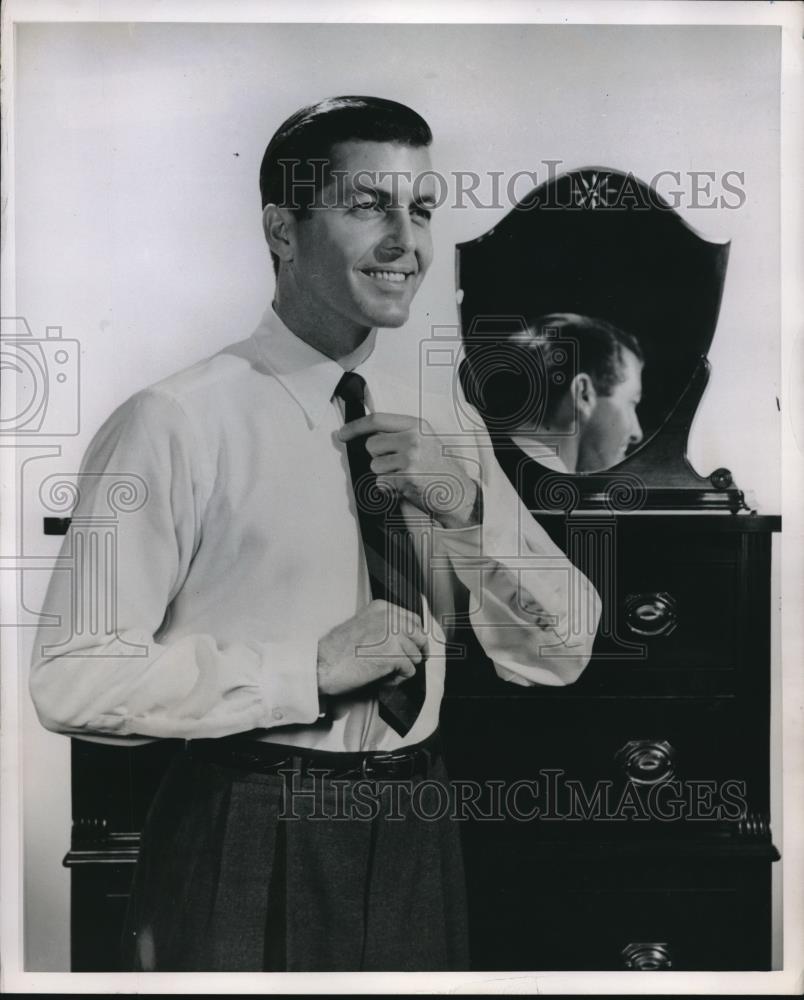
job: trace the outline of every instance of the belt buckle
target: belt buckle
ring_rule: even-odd
[[[273,762],[266,762],[266,766],[271,769],[265,773],[272,773],[276,774],[295,767],[295,759],[292,755]]]
[[[288,757],[277,760],[268,760],[264,758],[257,753],[247,752],[239,754],[233,753],[233,759],[241,761],[246,764],[247,768],[256,773],[265,774],[276,774],[288,764],[292,765],[293,761],[293,757]]]
[[[369,758],[364,758],[361,767],[362,778],[379,780],[386,778],[391,780],[410,779],[415,775],[415,754],[407,751],[391,751],[378,753]],[[374,774],[373,765],[383,765],[378,769],[382,773]]]

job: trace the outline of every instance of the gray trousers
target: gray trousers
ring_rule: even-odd
[[[468,969],[464,879],[458,825],[449,817],[451,796],[444,766],[438,759],[425,777],[403,782],[338,782],[319,777],[249,773],[194,759],[187,753],[178,754],[160,786],[145,824],[124,934],[125,967],[140,971],[440,971]]]

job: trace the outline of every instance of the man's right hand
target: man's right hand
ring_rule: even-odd
[[[326,695],[340,695],[377,681],[394,686],[414,675],[416,666],[426,654],[427,641],[419,616],[382,600],[374,600],[356,615],[335,627],[320,640],[318,646],[318,684],[320,693]]]

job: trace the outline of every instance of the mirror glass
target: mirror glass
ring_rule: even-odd
[[[728,257],[728,243],[702,238],[648,185],[628,173],[608,168],[588,168],[557,176],[534,189],[490,231],[457,247],[457,269],[462,333],[466,358],[460,376],[469,401],[479,409],[496,443],[517,448],[540,463],[561,472],[594,473],[625,465],[636,451],[647,453],[652,439],[673,412],[714,336]]]

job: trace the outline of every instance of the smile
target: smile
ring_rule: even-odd
[[[413,274],[397,271],[377,269],[375,270],[367,270],[360,272],[367,276],[376,280],[397,284],[402,284]]]

